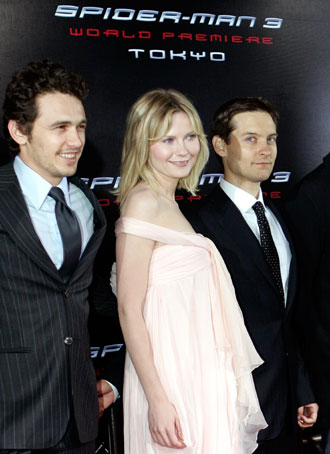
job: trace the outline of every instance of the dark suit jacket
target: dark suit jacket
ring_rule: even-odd
[[[328,154],[321,165],[301,180],[288,195],[284,203],[285,214],[294,234],[298,258],[299,274],[299,295],[295,319],[301,337],[303,351],[317,401],[320,407],[318,423],[321,427],[330,429],[330,154]]]
[[[92,268],[95,256],[103,237],[106,223],[103,213],[95,197],[84,182],[74,177],[69,180],[79,186],[94,207],[94,232],[68,285],[63,282],[56,268],[44,249],[34,229],[11,162],[0,168],[0,366],[0,448],[13,449],[29,448],[40,449],[55,445],[64,435],[72,407],[82,443],[95,439],[98,428],[98,410],[95,372],[91,361],[87,322],[89,311],[88,290],[92,277]]]
[[[289,290],[286,309],[284,306],[259,243],[238,209],[218,185],[213,192],[207,196],[205,205],[200,208],[196,213],[187,215],[195,230],[213,241],[223,257],[232,279],[238,301],[243,313],[245,323],[256,349],[264,361],[263,365],[256,369],[253,374],[257,392],[262,410],[269,426],[259,434],[259,441],[275,438],[285,423],[285,415],[289,400],[292,413],[292,424],[296,425],[296,413],[298,405],[315,401],[306,379],[302,364],[299,364],[300,379],[297,383],[297,355],[296,346],[290,327],[290,320],[296,282],[296,265],[294,251],[291,265]],[[286,236],[290,243],[290,236],[273,206],[272,208],[281,223]]]

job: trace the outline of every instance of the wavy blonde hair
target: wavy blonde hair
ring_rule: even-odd
[[[209,157],[209,151],[208,144],[198,112],[188,98],[178,91],[173,89],[154,89],[141,96],[132,106],[127,116],[121,161],[121,179],[117,195],[117,200],[120,204],[125,200],[130,190],[142,180],[158,193],[159,184],[151,168],[148,163],[150,146],[156,141],[165,136],[171,127],[173,114],[180,111],[186,113],[189,119],[194,133],[198,136],[200,144],[200,150],[193,168],[189,175],[179,180],[177,189],[184,189],[195,195],[201,173]]]

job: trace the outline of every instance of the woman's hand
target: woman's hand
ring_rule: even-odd
[[[182,449],[184,449],[186,446],[183,440],[183,435],[179,419],[175,407],[166,398],[154,405],[150,405],[148,415],[150,432],[154,442],[164,447]]]

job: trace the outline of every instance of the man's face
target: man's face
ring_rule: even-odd
[[[64,176],[70,176],[75,174],[78,162],[83,150],[85,140],[86,118],[84,108],[80,100],[73,96],[57,92],[55,93],[49,93],[36,97],[36,104],[38,112],[37,117],[33,124],[32,130],[30,136],[23,136],[19,156],[25,163],[53,185],[57,185]]]
[[[252,111],[250,112],[243,112],[235,115],[232,120],[234,128],[230,136],[230,143],[226,144],[219,136],[215,136],[212,141],[215,151],[222,157],[224,166],[224,179],[257,197],[259,191],[260,183],[268,179],[273,169],[277,153],[277,149],[276,140],[277,136],[275,123],[268,113],[260,111]]]

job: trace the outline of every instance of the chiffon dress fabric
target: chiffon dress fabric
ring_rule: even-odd
[[[267,426],[260,408],[253,381],[251,372],[263,362],[254,347],[245,326],[229,273],[221,256],[211,240],[199,234],[174,230],[130,217],[120,217],[116,224],[116,235],[124,233],[156,241],[160,245],[154,249],[150,263],[148,285],[143,311],[144,318],[152,347],[155,366],[169,400],[176,408],[182,429],[184,441],[187,447],[183,449],[165,448],[153,442],[148,425],[148,406],[144,392],[128,353],[126,354],[123,397],[125,454],[251,454],[257,447],[257,432]]]

